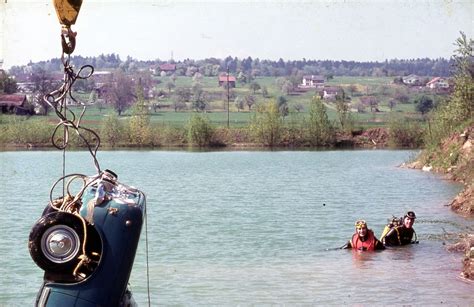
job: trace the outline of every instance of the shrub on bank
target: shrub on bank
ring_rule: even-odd
[[[100,133],[102,142],[112,147],[114,147],[123,141],[121,136],[124,134],[124,128],[119,119],[116,113],[111,113],[106,116],[104,122],[103,120]]]
[[[330,122],[326,120],[324,113],[313,117],[314,122],[297,113],[291,114],[283,119],[276,106],[269,104],[261,106],[249,126],[240,128],[212,127],[207,117],[201,114],[197,114],[191,117],[186,126],[176,126],[159,123],[150,123],[135,117],[119,117],[113,113],[104,116],[102,123],[96,131],[99,132],[101,143],[104,147],[170,147],[191,145],[203,147],[228,146],[264,146],[301,148],[302,147],[332,147],[341,140],[341,136]],[[51,146],[51,135],[55,127],[44,117],[31,118],[8,116],[2,116],[0,120],[0,146],[31,146]],[[420,134],[422,129],[419,123],[400,119],[391,121],[390,142],[393,147],[417,147],[422,145]],[[70,129],[69,138],[69,147],[86,147],[84,141],[78,137],[74,131]],[[365,145],[356,139],[357,135],[344,134],[344,141],[347,147]],[[96,137],[85,130],[80,130],[84,137],[92,144],[96,144]],[[379,139],[370,137],[375,140],[378,146],[384,146],[386,138]],[[62,142],[61,127],[57,134],[58,143]]]
[[[31,118],[19,116],[1,116],[0,121],[0,144],[17,144],[21,145],[34,144],[46,144],[50,143],[51,135],[53,128],[53,126],[45,121],[39,120],[34,120]]]
[[[420,147],[423,143],[423,130],[421,126],[418,122],[412,121],[405,118],[399,117],[392,117],[389,123],[389,144],[394,147],[401,147],[416,148]]]
[[[213,129],[208,119],[202,115],[198,114],[194,114],[190,119],[186,127],[187,133],[188,143],[191,145],[196,145],[200,147],[209,146],[213,135]]]
[[[250,132],[254,138],[257,143],[272,147],[280,144],[282,134],[283,122],[279,112],[278,106],[276,102],[272,102],[257,106],[256,111],[251,121],[250,128]]]

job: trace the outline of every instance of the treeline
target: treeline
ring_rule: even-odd
[[[151,68],[158,68],[160,64],[169,63],[176,64],[175,76],[193,76],[197,72],[204,76],[215,76],[228,70],[234,74],[242,72],[252,76],[269,76],[276,77],[300,74],[309,75],[321,75],[327,77],[340,76],[404,76],[412,74],[423,76],[442,76],[446,77],[451,75],[454,60],[441,58],[435,59],[424,58],[418,59],[393,59],[380,62],[367,62],[302,59],[302,60],[266,60],[251,57],[241,58],[229,56],[223,59],[213,58],[208,58],[200,60],[186,59],[182,61],[176,61],[172,60],[166,61],[157,60],[143,61],[136,60],[129,56],[124,60],[120,59],[119,55],[113,54],[101,55],[94,57],[72,56],[71,61],[77,67],[88,64],[94,66],[97,70],[120,69],[126,72],[134,72],[138,70],[147,70]],[[30,62],[27,66],[39,66],[47,71],[60,71],[62,63],[59,57],[51,60],[34,63]],[[10,69],[10,74],[17,75],[24,72],[26,66],[15,66]]]

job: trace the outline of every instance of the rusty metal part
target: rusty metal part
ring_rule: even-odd
[[[75,23],[82,4],[82,0],[54,0],[54,4],[59,21],[63,26],[69,27]]]

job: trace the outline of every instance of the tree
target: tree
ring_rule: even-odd
[[[474,41],[466,36],[462,31],[461,36],[456,40],[455,44],[457,48],[453,57],[455,62],[456,71],[454,77],[454,91],[449,101],[452,111],[451,113],[453,120],[462,121],[474,118],[474,54],[473,56]]]
[[[94,90],[90,92],[89,98],[89,102],[90,104],[94,104],[96,106],[100,113],[106,108],[105,104],[103,99],[98,99],[97,94],[98,93]]]
[[[402,90],[398,89],[395,93],[394,98],[398,101],[403,104],[405,104],[409,102],[409,97],[405,90]]]
[[[416,111],[420,112],[423,115],[427,114],[434,107],[433,100],[430,98],[424,95],[420,98],[421,99],[415,101],[416,106],[415,107]]]
[[[202,89],[202,85],[199,83],[195,83],[192,88],[193,98],[192,105],[193,103],[193,108],[198,112],[203,112],[207,107],[208,102],[209,98],[206,92]]]
[[[293,86],[292,82],[288,80],[287,80],[282,84],[281,91],[287,95],[291,95],[290,94],[294,87]]]
[[[275,79],[275,83],[277,88],[281,90],[283,86],[283,85],[287,80],[287,79],[283,77],[279,77]]]
[[[359,102],[354,105],[354,106],[357,110],[358,113],[365,113],[366,109],[366,105],[363,104],[365,103]]]
[[[12,94],[17,92],[18,88],[16,80],[10,77],[6,74],[2,74],[0,70],[0,92],[4,92],[6,94]]]
[[[388,105],[390,109],[391,112],[396,105],[397,103],[398,102],[394,99],[390,99],[388,103]]]
[[[174,93],[178,98],[180,102],[188,102],[191,100],[192,94],[191,89],[182,87],[177,87]]]
[[[334,75],[331,73],[326,73],[324,76],[327,82],[328,81],[334,79]]]
[[[250,113],[251,110],[251,107],[255,104],[256,98],[255,100],[255,96],[251,95],[247,95],[244,97],[245,103],[248,107]]]
[[[244,109],[244,100],[241,96],[237,96],[234,101],[234,105],[235,105],[238,111],[239,112]]]
[[[178,95],[174,95],[172,98],[172,106],[175,112],[186,109],[186,104]]]
[[[374,96],[365,96],[360,98],[361,102],[365,105],[369,107],[370,107],[370,111],[373,112],[378,110],[378,99]]]
[[[175,83],[174,82],[170,80],[170,82],[169,80],[166,84],[166,88],[168,89],[168,93],[171,94],[171,90],[176,87]]]
[[[241,73],[240,71],[237,77],[237,80],[242,84],[246,84],[248,80],[247,76],[246,75],[246,74],[241,71]]]
[[[95,104],[97,101],[97,93],[94,89],[89,95],[89,100],[87,101],[91,104]]]
[[[286,117],[289,114],[288,101],[285,96],[279,96],[277,99],[277,101],[278,109],[282,117]]]
[[[294,108],[298,113],[304,110],[305,109],[303,104],[301,103],[296,103],[294,106]]]
[[[345,131],[350,131],[352,127],[352,120],[350,115],[349,104],[342,100],[337,100],[336,103],[336,108],[338,120],[342,130]]]
[[[129,121],[129,137],[131,142],[138,145],[145,145],[150,143],[151,139],[150,118],[149,119],[148,108],[145,103],[144,96],[142,88],[137,87],[136,93],[137,99],[136,103],[132,106],[132,115]]]
[[[135,73],[133,77],[131,78],[134,80],[138,80],[138,86],[143,90],[144,98],[145,100],[153,98],[155,95],[155,88],[154,88],[156,83],[149,72],[140,71],[140,72]]]
[[[312,146],[323,146],[329,144],[332,138],[332,126],[329,120],[327,115],[326,108],[323,103],[319,97],[314,96],[311,101],[310,105],[309,116],[309,124],[308,130],[309,134],[308,138]]]
[[[453,57],[455,67],[454,80],[454,90],[448,99],[440,103],[432,114],[429,127],[429,132],[425,138],[425,144],[429,147],[437,148],[443,139],[459,128],[463,128],[467,124],[472,123],[474,116],[474,57],[473,53],[474,41],[461,32],[461,36],[456,40],[455,45],[457,48]]]
[[[121,72],[117,71],[114,75],[115,82],[109,85],[106,91],[105,96],[106,101],[113,106],[119,116],[121,116],[124,111],[129,108],[135,99],[134,88],[134,84],[132,80]]]
[[[253,83],[250,83],[249,87],[253,92],[254,95],[256,92],[257,91],[261,89],[261,88],[260,84],[255,81],[251,82]]]
[[[279,112],[277,103],[275,101],[266,104],[260,105],[257,109],[251,121],[250,130],[253,135],[257,141],[265,145],[272,147],[278,145],[280,141],[283,125],[282,119]]]
[[[46,71],[40,67],[36,67],[33,71],[31,79],[34,84],[34,92],[38,98],[36,99],[36,103],[40,105],[43,111],[43,115],[47,115],[49,112],[49,108],[50,108],[49,104],[44,101],[43,97],[47,94],[53,91],[54,87],[52,76]]]
[[[203,78],[203,76],[200,72],[196,72],[193,77],[193,79],[192,77],[193,82],[201,82]]]

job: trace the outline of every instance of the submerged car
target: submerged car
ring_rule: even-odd
[[[118,182],[116,173],[106,170],[97,176],[91,177],[80,175],[72,175],[71,181],[79,176],[84,182],[82,190],[74,196],[68,195],[50,201],[43,212],[42,216],[34,225],[31,230],[28,243],[31,256],[37,265],[44,270],[44,281],[36,299],[36,306],[129,306],[134,304],[131,293],[127,287],[133,264],[145,215],[146,198],[144,193],[137,189]]]

